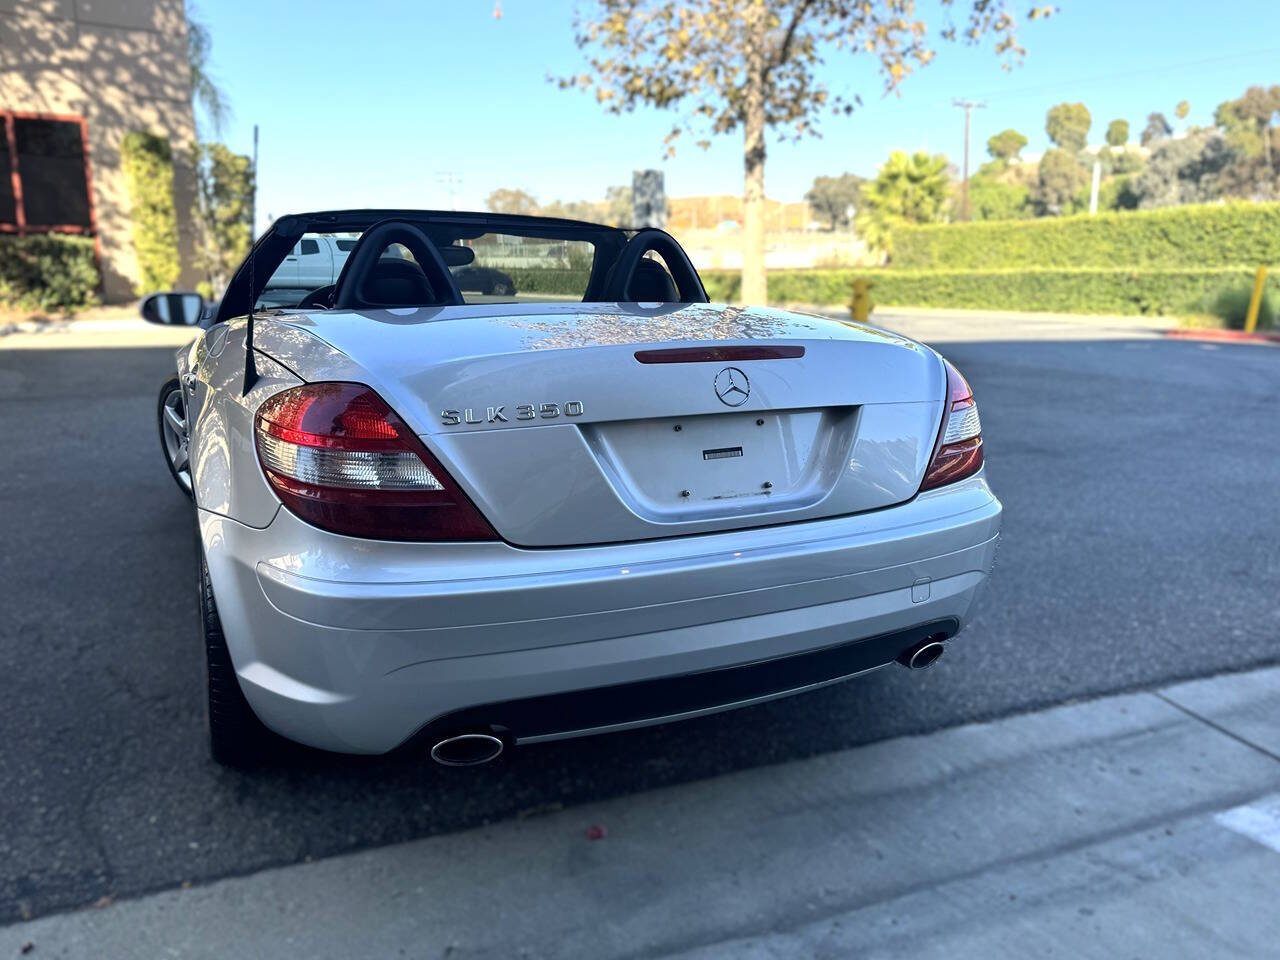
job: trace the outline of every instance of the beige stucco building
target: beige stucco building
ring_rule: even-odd
[[[187,214],[195,200],[195,178],[189,157],[195,134],[190,95],[186,17],[182,0],[0,0],[0,230],[7,233],[90,232],[96,236],[106,301],[124,301],[134,296],[137,271],[129,213],[130,198],[121,168],[119,145],[130,131],[145,130],[169,139],[175,158],[175,196],[184,287],[194,286],[192,218]]]

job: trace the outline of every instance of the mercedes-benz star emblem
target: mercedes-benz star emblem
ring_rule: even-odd
[[[750,391],[750,385],[748,377],[741,369],[734,367],[726,367],[717,374],[714,383],[715,392],[719,399],[727,405],[734,407],[742,405],[748,399]]]

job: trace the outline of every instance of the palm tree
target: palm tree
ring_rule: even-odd
[[[193,107],[202,107],[215,135],[220,134],[231,113],[228,97],[208,72],[208,63],[212,45],[211,35],[206,25],[194,17],[198,12],[194,4],[188,4],[187,49]],[[197,139],[205,139],[199,135],[199,123],[197,119]]]
[[[947,158],[942,155],[930,155],[922,150],[910,155],[902,151],[894,151],[880,168],[875,179],[864,186],[863,208],[856,221],[857,230],[869,246],[889,252],[890,233],[895,224],[936,222],[941,220],[950,189]]]

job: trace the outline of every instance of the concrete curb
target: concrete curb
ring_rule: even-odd
[[[877,304],[868,321],[875,325],[878,317],[995,322],[1072,323],[1087,326],[1120,327],[1164,332],[1177,318],[1143,315],[1085,314],[1040,311],[1015,311],[990,309],[915,307]],[[784,309],[802,310],[826,315],[847,317],[851,314],[847,304],[830,304],[824,305],[790,302],[780,305]]]
[[[1280,333],[1262,331],[1251,333],[1234,330],[1229,330],[1180,328],[1166,331],[1164,336],[1172,338],[1205,341],[1220,341],[1265,344],[1280,344]]]
[[[1280,667],[1090,701],[881,743],[444,836],[344,856],[0,928],[0,957],[15,956],[29,943],[37,956],[309,957],[391,956],[692,958],[801,956],[954,957],[1271,956],[1280,937],[1280,915],[1272,903],[1280,872]]]

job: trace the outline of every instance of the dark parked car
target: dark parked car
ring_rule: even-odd
[[[468,265],[452,270],[454,278],[461,292],[476,292],[489,295],[508,296],[515,294],[516,288],[514,281],[510,276],[495,268],[473,265]]]

